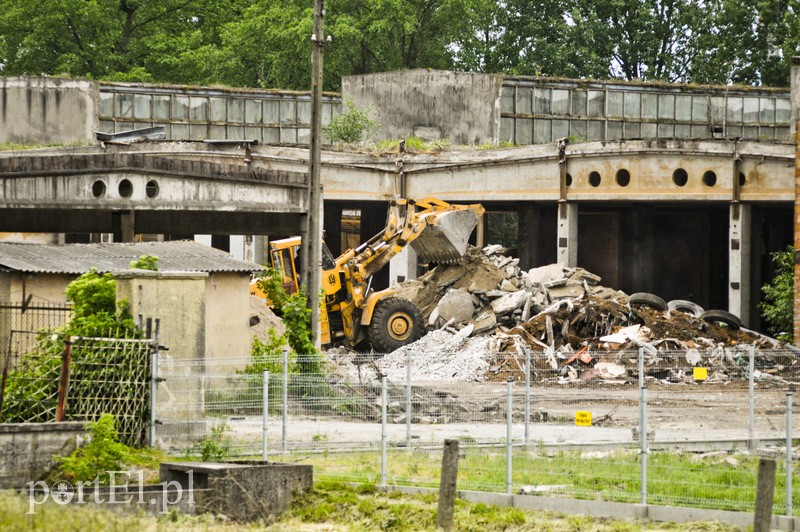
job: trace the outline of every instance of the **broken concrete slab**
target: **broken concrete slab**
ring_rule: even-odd
[[[476,318],[470,323],[474,326],[473,335],[481,334],[494,328],[497,323],[496,316],[494,312],[490,307],[480,312]]]
[[[563,266],[560,264],[551,264],[549,265],[531,269],[524,275],[527,281],[532,284],[542,284],[559,279],[563,278]]]
[[[511,312],[523,306],[529,295],[527,291],[523,290],[510,293],[491,302],[491,306],[496,315],[501,316]]]

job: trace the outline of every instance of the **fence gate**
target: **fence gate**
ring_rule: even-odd
[[[145,338],[125,338],[122,332],[101,338],[93,337],[67,336],[56,331],[69,320],[70,306],[23,308],[19,305],[1,305],[0,338],[6,348],[1,350],[2,376],[0,383],[0,422],[94,421],[104,413],[114,414],[121,440],[128,445],[142,445],[146,443],[150,404],[150,355],[154,342]]]

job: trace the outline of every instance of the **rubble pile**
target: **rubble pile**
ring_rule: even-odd
[[[591,378],[624,379],[635,366],[640,346],[646,354],[648,374],[678,381],[692,377],[677,367],[704,366],[719,369],[741,367],[741,354],[734,351],[739,344],[754,345],[758,349],[780,349],[781,343],[751,332],[708,322],[679,310],[663,311],[644,305],[629,305],[627,294],[600,285],[601,278],[581,268],[569,268],[554,264],[525,271],[519,269],[518,260],[503,255],[503,247],[494,245],[482,249],[470,248],[462,263],[438,266],[418,279],[400,284],[396,295],[412,300],[421,310],[431,333],[417,342],[376,360],[376,368],[397,379],[404,378],[407,351],[413,352],[415,374],[430,375],[431,379],[454,380],[506,379],[524,374],[519,359],[526,349],[533,351],[535,368],[552,371],[553,378],[565,381]],[[782,358],[770,361],[763,355],[758,367],[779,369],[788,362]],[[726,377],[724,372],[712,374],[712,379]],[[491,355],[495,358],[490,364],[484,361]],[[676,364],[675,352],[683,353]]]
[[[439,266],[417,279],[400,284],[396,295],[413,301],[422,312],[430,329],[450,328],[458,330],[471,325],[471,335],[490,334],[510,328],[528,320],[555,302],[588,296],[627,303],[627,296],[623,293],[598,285],[601,278],[581,268],[568,268],[555,264],[523,271],[518,267],[519,259],[504,256],[502,246],[492,245],[482,249],[470,248],[462,261],[458,263]]]

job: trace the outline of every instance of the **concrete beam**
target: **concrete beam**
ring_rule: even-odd
[[[243,234],[266,235],[298,235],[304,214],[298,213],[200,211],[136,211],[134,234],[189,234],[202,233],[220,235]],[[76,233],[115,233],[114,211],[84,210],[71,211],[66,209],[0,209],[0,231],[7,232]]]

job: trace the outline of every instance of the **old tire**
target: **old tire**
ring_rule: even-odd
[[[633,307],[636,306],[647,306],[660,311],[664,311],[668,310],[668,306],[665,300],[656,295],[648,293],[641,292],[632,294],[629,298],[629,306]]]
[[[726,311],[720,310],[708,310],[701,315],[701,319],[709,323],[722,324],[732,330],[739,330],[742,325],[741,320],[736,316]]]
[[[679,311],[694,317],[700,317],[705,311],[704,309],[695,303],[687,300],[673,300],[668,303],[668,309],[671,311]]]
[[[411,301],[396,297],[389,297],[378,302],[374,312],[367,332],[369,341],[377,352],[388,353],[417,340],[422,336],[424,329],[424,321],[421,312]]]

